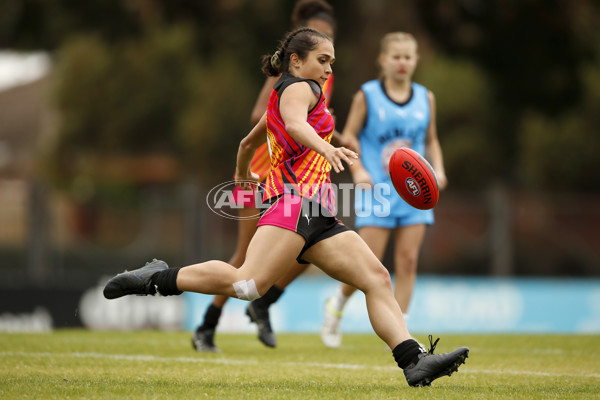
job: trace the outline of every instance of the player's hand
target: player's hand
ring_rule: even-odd
[[[349,165],[353,165],[353,159],[358,159],[358,154],[351,150],[344,147],[335,147],[331,146],[323,155],[326,159],[331,165],[335,172],[338,173],[344,170],[342,161]]]
[[[237,186],[244,190],[253,190],[260,177],[259,175],[249,170],[242,173],[236,170],[235,177],[235,182]]]
[[[360,153],[360,143],[357,138],[345,135],[339,135],[338,134],[337,139],[341,147],[344,147],[349,149],[357,153]]]

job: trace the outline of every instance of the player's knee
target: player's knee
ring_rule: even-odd
[[[405,276],[415,274],[417,269],[417,262],[418,258],[416,255],[408,254],[403,254],[396,257],[395,264],[395,271],[397,275],[401,275]]]
[[[380,289],[384,287],[388,287],[391,288],[392,285],[390,273],[381,263],[377,263],[370,267],[365,282],[367,291],[371,287],[376,289]]]
[[[392,282],[390,274],[388,270],[382,265],[380,265],[380,266],[377,270],[377,277],[380,281],[382,285],[391,287],[392,286]]]

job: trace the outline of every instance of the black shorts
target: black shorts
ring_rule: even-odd
[[[274,200],[272,205],[268,209],[264,210],[257,226],[270,225],[281,227],[295,232],[299,234],[304,238],[306,243],[297,257],[298,262],[304,264],[309,263],[301,258],[304,252],[317,243],[335,235],[349,230],[344,224],[326,210],[320,207],[318,203],[296,195],[289,194],[285,194]]]

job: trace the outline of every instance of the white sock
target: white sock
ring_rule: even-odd
[[[332,305],[335,310],[339,312],[342,312],[346,304],[350,297],[349,296],[345,296],[342,291],[342,287],[340,286],[336,294],[333,296]]]

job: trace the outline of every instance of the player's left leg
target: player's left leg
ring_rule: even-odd
[[[425,223],[400,227],[396,228],[394,242],[394,270],[395,268],[394,291],[395,297],[397,301],[404,313],[408,313],[408,309],[416,280],[418,259],[421,247],[425,235],[426,227]]]
[[[304,253],[303,259],[312,262],[335,279],[341,280],[359,289],[365,294],[368,313],[373,328],[377,334],[392,350],[393,356],[399,367],[403,369],[408,384],[412,386],[430,385],[432,381],[442,376],[448,376],[457,371],[459,366],[468,357],[469,348],[461,347],[449,353],[434,354],[433,351],[439,339],[432,343],[429,351],[425,352],[411,336],[406,326],[400,307],[393,294],[389,273],[365,243],[355,232],[347,231],[335,235],[316,243]]]
[[[324,320],[320,332],[321,339],[326,346],[330,348],[338,348],[342,341],[341,324],[344,308],[351,295],[356,291],[356,288],[345,283],[341,283],[336,294],[327,299],[324,310]],[[391,229],[378,226],[364,226],[358,229],[358,233],[380,261],[383,259],[386,247],[391,233]]]
[[[303,255],[303,259],[311,262],[335,279],[348,284],[360,290],[365,294],[370,321],[377,335],[389,345],[392,349],[401,342],[411,338],[403,319],[402,312],[393,295],[391,280],[389,273],[361,237],[355,231],[345,231],[318,242],[308,249]]]

